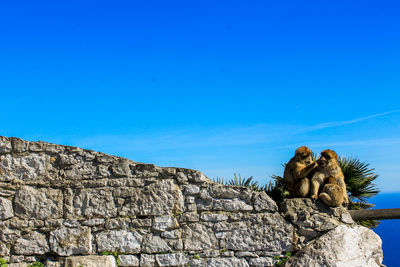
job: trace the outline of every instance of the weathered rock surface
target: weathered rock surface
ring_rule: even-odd
[[[46,267],[83,266],[116,266],[116,258],[121,266],[223,266],[273,266],[275,262],[274,256],[281,255],[288,251],[293,251],[291,264],[301,263],[301,266],[345,266],[344,263],[352,263],[346,266],[379,266],[382,260],[381,242],[372,231],[354,224],[345,208],[329,208],[319,201],[314,202],[309,199],[286,199],[279,210],[275,202],[264,192],[256,192],[244,187],[225,186],[211,181],[199,171],[181,168],[164,168],[75,147],[62,146],[43,142],[30,142],[16,138],[0,137],[0,256],[10,262],[10,266],[25,266],[39,259],[46,261]],[[110,256],[99,256],[104,253]]]
[[[13,203],[9,200],[4,198],[0,198],[0,220],[4,220],[13,217],[14,215],[12,204]]]
[[[32,232],[32,233],[25,235],[18,239],[16,241],[14,245],[14,250],[16,254],[31,255],[39,255],[44,254],[50,251],[49,248],[45,235],[36,232]]]
[[[65,267],[74,267],[78,266],[91,267],[100,267],[98,266],[105,267],[117,267],[115,260],[113,256],[109,255],[110,256],[80,256],[70,257],[66,259],[65,263]]]
[[[50,239],[49,237],[51,251],[56,253],[61,256],[82,255],[88,254],[92,253],[92,237],[91,233],[90,228],[86,227],[77,227],[73,228],[61,227],[50,233]]]
[[[370,267],[381,266],[383,255],[381,248],[382,242],[378,235],[376,235],[373,231],[361,226],[356,226],[352,227],[344,225],[340,225],[333,230],[315,240],[301,250],[289,261],[288,266],[333,266],[338,267],[357,266]]]
[[[97,235],[97,244],[98,252],[109,251],[127,253],[140,253],[141,245],[143,237],[142,235],[136,232],[127,231],[123,230],[115,231],[104,231]]]
[[[35,188],[28,186],[23,186],[16,192],[15,197],[15,211],[16,215],[22,218],[33,219],[62,218],[63,196],[62,191],[57,189],[43,188]]]

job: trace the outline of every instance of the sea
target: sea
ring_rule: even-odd
[[[382,240],[383,252],[384,257],[382,263],[388,267],[400,267],[400,219],[395,220],[382,220],[378,227],[372,230],[380,236]],[[377,205],[373,208],[379,209],[390,208],[400,208],[400,192],[396,193],[380,193],[370,200],[369,202]]]

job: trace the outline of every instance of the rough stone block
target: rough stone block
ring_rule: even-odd
[[[0,154],[10,153],[12,150],[11,142],[10,142],[9,138],[1,136],[0,137]]]
[[[266,266],[264,267],[274,266],[274,260],[273,258],[265,257],[260,257],[258,258],[253,258],[249,260],[249,265],[251,266],[255,266],[259,267]]]
[[[61,256],[82,255],[90,254],[92,251],[92,237],[91,232],[89,227],[83,227],[71,228],[61,227],[50,233],[49,241],[51,250]]]
[[[206,264],[206,266],[228,266],[243,267],[247,267],[249,266],[246,260],[244,259],[238,259],[233,257],[231,258],[213,258],[208,260]]]
[[[135,267],[139,266],[139,258],[137,256],[133,255],[120,255],[118,256],[119,262],[119,266],[124,266]]]
[[[16,254],[29,255],[37,255],[44,254],[50,251],[49,248],[47,241],[46,236],[37,232],[32,232],[32,233],[25,235],[18,239],[16,241],[14,245],[14,250]]]
[[[139,253],[141,249],[141,245],[143,236],[137,232],[134,232],[122,230],[117,230],[113,231],[105,231],[98,234],[96,239],[97,241],[97,246],[98,252],[109,251],[127,253]]]
[[[362,266],[375,267],[382,266],[383,254],[381,248],[382,242],[379,236],[372,231],[365,227],[360,226],[350,227],[346,225],[339,225],[339,226],[318,238],[298,252],[290,259],[287,265],[292,267],[303,266]]]
[[[199,223],[194,223],[189,225],[184,226],[182,236],[184,244],[184,249],[187,250],[198,251],[200,250],[215,249],[219,246],[216,238],[212,230],[204,225]]]
[[[5,220],[14,216],[13,208],[12,206],[12,202],[9,200],[4,198],[0,198],[0,218],[1,220]]]
[[[11,137],[11,145],[12,143],[13,152],[18,153],[24,152],[28,150],[28,142],[19,138],[13,137]]]
[[[134,216],[140,215],[141,216],[154,215],[156,216],[161,215],[176,214],[183,211],[183,197],[180,189],[172,180],[166,179],[168,180],[160,180],[145,187],[141,188],[136,188],[131,192],[133,193],[122,208],[121,215]]]
[[[169,254],[160,254],[156,255],[156,261],[159,267],[160,266],[183,266],[188,262],[188,258],[182,253],[173,253]]]
[[[166,230],[174,229],[179,227],[179,225],[176,219],[171,215],[161,215],[163,216],[158,216],[154,217],[154,218],[152,226],[152,230],[160,232],[162,232]]]
[[[1,171],[0,175],[0,180],[7,181],[17,179],[26,181],[31,180],[35,180],[44,179],[47,175],[47,168],[51,159],[48,155],[30,154],[18,157],[15,157],[10,154],[0,156],[0,167]]]
[[[157,253],[162,253],[170,251],[171,249],[164,240],[160,236],[156,236],[149,234],[151,235],[146,235],[143,240],[141,252],[152,254]]]
[[[140,257],[140,266],[143,267],[151,267],[155,266],[155,256],[153,255],[145,254],[141,254]]]
[[[287,223],[277,212],[272,214],[251,214],[242,218],[242,221],[235,222],[230,225],[230,230],[227,232],[225,241],[226,249],[237,251],[259,251],[263,250],[268,251],[292,251],[293,228],[291,224]]]
[[[90,267],[117,267],[114,257],[110,255],[106,256],[80,256],[70,257],[65,260],[65,267],[75,267],[79,266]]]
[[[24,186],[16,192],[14,203],[15,201],[15,214],[21,218],[34,219],[61,218],[63,215],[63,195],[61,190],[46,188],[39,188],[39,189],[28,186]]]
[[[67,216],[70,217],[78,217],[91,218],[95,217],[108,218],[117,216],[117,208],[114,202],[112,191],[110,190],[99,188],[94,188],[92,189],[82,189],[72,192],[72,196],[66,196],[66,210],[68,211]]]

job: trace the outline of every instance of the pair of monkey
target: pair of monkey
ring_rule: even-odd
[[[343,173],[338,163],[338,157],[336,152],[328,149],[321,152],[321,157],[316,161],[312,161],[312,152],[308,147],[302,146],[296,150],[295,155],[285,166],[284,175],[284,182],[291,196],[296,197],[307,197],[311,192],[311,198],[315,200],[319,198],[329,206],[337,207],[343,204],[347,205],[349,202]],[[323,191],[319,194],[320,188]]]

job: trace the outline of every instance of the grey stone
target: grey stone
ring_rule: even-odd
[[[137,232],[134,232],[122,230],[113,230],[115,231],[109,230],[111,231],[105,231],[98,234],[96,239],[97,241],[97,246],[98,252],[109,251],[125,253],[138,253],[140,252],[143,236]]]
[[[162,231],[178,228],[179,226],[179,225],[176,219],[171,215],[165,215],[161,216],[155,216],[153,222],[152,229],[155,231],[164,232]]]
[[[261,250],[272,251],[292,251],[292,242],[294,230],[291,224],[287,223],[277,212],[272,214],[251,214],[242,218],[242,221],[232,223],[229,231],[226,236],[225,243],[227,249],[235,251],[257,251]]]
[[[159,267],[160,266],[184,266],[188,261],[187,257],[182,253],[172,253],[168,254],[160,254],[156,255],[156,261]]]
[[[49,165],[50,161],[50,156],[46,155],[36,154],[31,154],[15,157],[10,154],[0,156],[0,169],[2,169],[2,179],[0,180],[8,181],[16,179],[25,181],[32,180],[37,180],[45,178],[47,175],[47,169]]]
[[[95,226],[102,225],[105,221],[105,219],[97,218],[88,220],[82,222],[82,225],[87,226]]]
[[[206,266],[214,267],[227,266],[243,267],[247,267],[249,266],[246,260],[244,259],[238,259],[233,257],[231,258],[213,258],[208,260],[206,264]]]
[[[1,257],[8,256],[10,251],[9,247],[6,246],[8,245],[4,244],[6,243],[0,242],[0,255]]]
[[[207,188],[207,192],[209,193],[211,197],[215,198],[224,199],[234,199],[239,198],[240,194],[240,188],[227,186],[221,184],[215,183],[211,184],[210,184],[209,188]]]
[[[28,142],[19,138],[13,137],[11,137],[11,145],[12,143],[13,152],[18,153],[24,152],[28,150]]]
[[[15,199],[15,214],[21,218],[34,219],[61,218],[63,214],[63,195],[60,189],[41,188],[37,189],[29,186],[24,186],[16,192]]]
[[[166,231],[162,233],[161,234],[162,237],[170,239],[177,239],[181,237],[181,231],[180,229],[176,229],[178,230]]]
[[[44,254],[50,251],[49,248],[46,238],[46,236],[37,232],[32,232],[32,233],[25,235],[15,241],[14,248],[15,253],[25,255],[31,255]]]
[[[0,232],[0,237],[2,241],[7,242],[12,242],[21,237],[21,231],[19,230],[14,230],[7,228],[6,229],[2,229]]]
[[[114,162],[114,163],[111,167],[111,168],[113,175],[118,176],[129,176],[131,172],[129,165],[130,161],[125,159],[119,159],[118,161]]]
[[[83,189],[75,192],[73,198],[68,198],[66,206],[67,205],[71,207],[67,209],[73,213],[68,215],[68,217],[81,217],[88,218],[99,217],[103,218],[116,217],[117,215],[117,209],[113,197],[111,190],[101,189]]]
[[[253,207],[252,206],[247,204],[243,201],[239,199],[217,199],[219,200],[214,200],[214,202],[212,210],[219,211],[237,212],[238,211],[252,211]]]
[[[194,185],[187,185],[185,186],[183,191],[185,195],[195,195],[199,194],[200,190],[200,188],[198,186]]]
[[[107,220],[105,224],[105,228],[110,230],[121,229],[125,230],[129,229],[131,220],[128,218],[117,218],[115,219],[111,219]]]
[[[160,236],[150,235],[146,235],[143,240],[142,247],[141,251],[145,253],[152,254],[157,253],[161,253],[170,251],[171,249],[167,244]]]
[[[155,256],[153,255],[145,254],[141,254],[140,257],[140,266],[143,267],[151,267],[155,266]]]
[[[136,227],[151,227],[152,223],[152,220],[148,218],[144,218],[146,219],[132,219],[132,224]]]
[[[315,240],[298,252],[288,261],[288,266],[331,266],[344,267],[351,266],[376,267],[381,266],[383,258],[383,254],[381,249],[382,241],[373,231],[365,227],[359,226],[350,227],[345,225],[339,225],[339,226]]]
[[[12,202],[9,200],[4,198],[0,198],[0,218],[1,220],[5,220],[10,218],[14,216],[13,208],[12,206]]]
[[[114,257],[110,255],[106,256],[80,256],[68,257],[65,261],[65,267],[74,267],[78,266],[91,267],[117,267]]]
[[[220,213],[210,214],[212,213],[204,213],[202,214],[201,215],[201,220],[206,221],[213,222],[217,222],[224,221],[228,220],[228,216],[226,214]]]
[[[139,266],[139,258],[137,256],[131,255],[118,255],[119,262],[119,266],[127,266],[134,267]]]
[[[355,223],[351,216],[348,212],[343,212],[341,215],[341,221],[348,224],[353,224]]]
[[[90,228],[86,227],[82,227],[72,228],[61,227],[50,233],[49,241],[51,250],[61,256],[81,255],[90,254],[92,251],[92,237],[91,233]]]
[[[199,219],[200,215],[195,213],[185,213],[180,217],[180,221],[185,222],[195,222],[199,221]]]
[[[0,154],[10,153],[12,149],[11,143],[9,139],[9,138],[1,136],[0,137]]]
[[[165,215],[176,214],[182,212],[184,203],[182,193],[180,189],[173,181],[174,180],[160,180],[143,188],[133,188],[131,196],[123,207],[120,213],[121,215],[134,216],[138,215],[142,216],[153,215]]]
[[[274,266],[274,260],[273,258],[265,257],[260,257],[258,258],[251,258],[249,261],[249,265],[251,266],[255,266],[259,267],[263,266],[267,267]]]
[[[62,262],[56,261],[54,261],[49,259],[47,260],[46,261],[44,266],[47,267],[64,267],[64,264]]]
[[[254,258],[258,258],[258,255],[256,253],[252,252],[238,252],[234,253],[235,256],[239,258],[246,257]]]
[[[211,229],[202,224],[198,223],[193,223],[189,225],[184,226],[182,236],[184,244],[184,250],[190,250],[195,251],[211,249],[216,249],[218,245],[217,239]]]
[[[278,208],[275,202],[264,192],[256,192],[258,193],[254,193],[254,207],[255,211],[260,212],[260,211],[275,212],[279,209]]]

